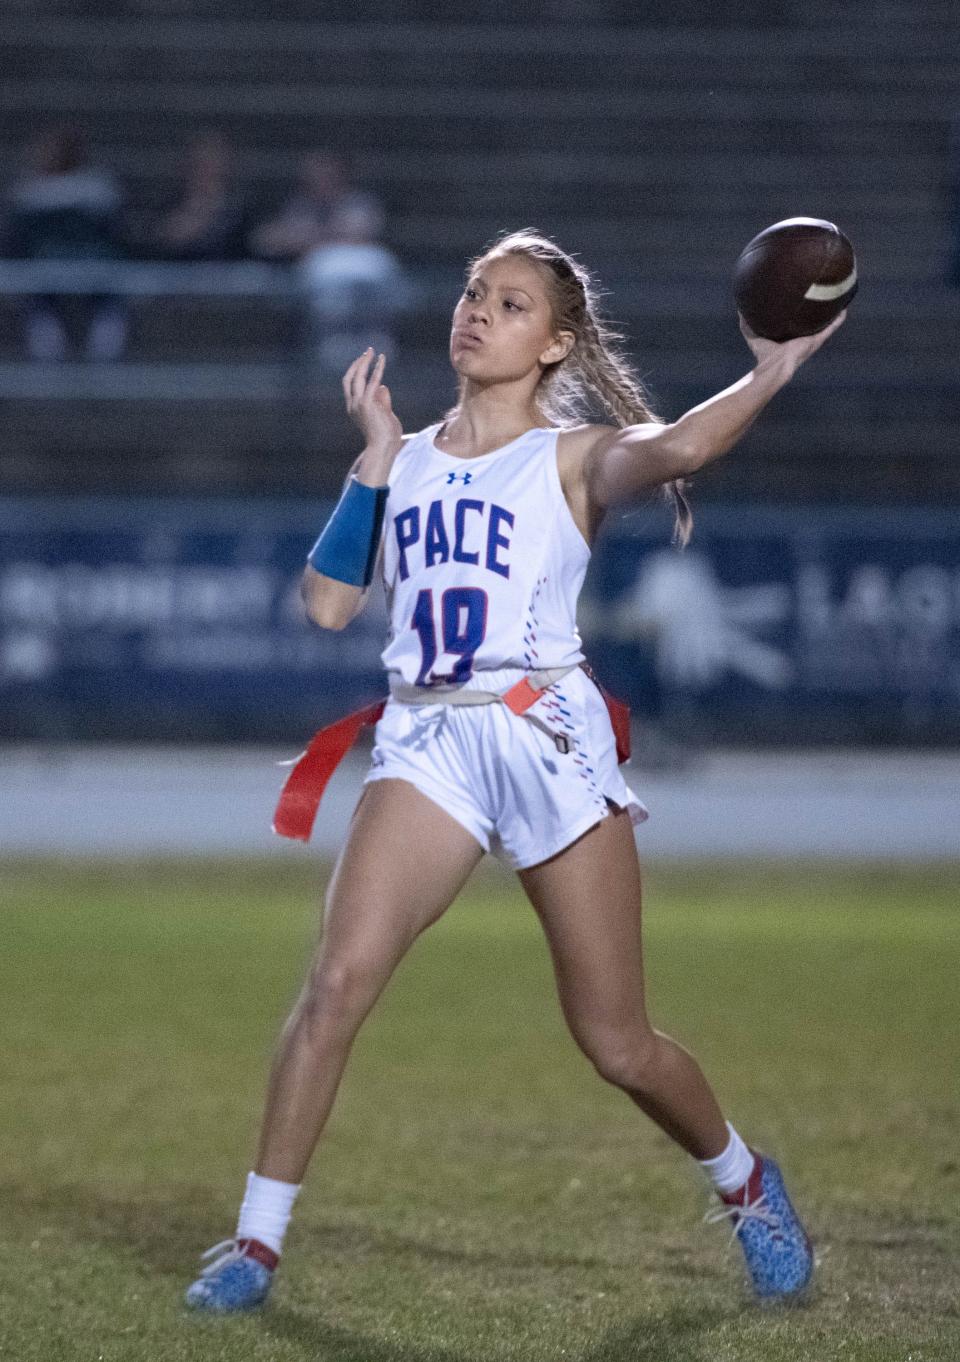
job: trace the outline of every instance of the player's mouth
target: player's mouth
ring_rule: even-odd
[[[483,345],[484,341],[483,337],[478,333],[470,330],[458,329],[453,330],[453,341],[454,345],[467,347],[472,349]]]

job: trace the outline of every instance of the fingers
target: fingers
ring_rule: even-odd
[[[364,395],[366,398],[370,398],[376,393],[380,386],[385,367],[385,356],[382,352],[377,359],[369,376]]]
[[[738,313],[740,331],[748,342],[757,341],[762,343],[783,344],[797,343],[802,347],[811,343],[816,349],[840,328],[848,315],[845,308],[830,324],[818,331],[809,335],[795,338],[794,342],[789,341],[781,342],[766,342],[765,338],[758,335],[749,325],[742,313]]]
[[[360,403],[364,395],[366,384],[367,374],[373,355],[372,347],[368,347],[349,367],[344,375],[343,385],[348,411],[352,413]]]
[[[343,376],[342,385],[348,411],[352,414],[363,403],[375,395],[380,386],[385,367],[386,359],[385,354],[381,353],[374,364],[374,350],[369,346],[349,367]]]
[[[818,349],[838,330],[845,320],[847,314],[845,309],[828,325],[807,338],[809,349],[809,353],[813,353]]]
[[[357,399],[356,386],[361,370],[365,371],[373,351],[369,348],[347,368],[342,380],[342,384],[348,412],[353,412]]]

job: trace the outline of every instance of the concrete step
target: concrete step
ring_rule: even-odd
[[[619,113],[609,115],[585,92],[586,107],[566,118],[537,106],[548,101],[518,89],[507,99],[496,93],[485,116],[476,116],[455,91],[432,91],[430,101],[398,91],[307,89],[286,97],[273,88],[145,86],[133,81],[116,90],[75,82],[46,87],[25,79],[0,86],[0,103],[5,143],[13,155],[34,134],[38,120],[81,120],[94,147],[115,145],[120,124],[130,148],[179,147],[204,123],[226,127],[240,145],[265,153],[277,146],[284,174],[297,150],[344,145],[344,118],[351,119],[349,146],[352,157],[383,156],[386,149],[399,148],[428,155],[446,152],[455,144],[467,154],[525,153],[550,158],[559,147],[587,158],[599,147],[624,157],[650,150],[660,155],[717,155],[741,180],[755,155],[796,155],[839,158],[848,168],[839,181],[862,182],[857,163],[860,157],[886,158],[888,167],[914,154],[946,160],[948,143],[948,99],[941,97],[941,116],[879,122],[869,113],[873,100],[858,119],[765,117],[760,111],[734,110],[723,99],[711,112],[656,113],[642,100],[622,101]],[[448,104],[446,113],[430,106]]]
[[[452,82],[417,87],[396,79],[383,87],[342,82],[339,71],[336,79],[303,83],[203,79],[137,80],[124,73],[116,81],[58,80],[45,76],[6,80],[0,95],[0,113],[45,109],[50,117],[111,113],[117,116],[172,113],[203,118],[237,117],[247,119],[271,117],[449,120],[455,127],[468,124],[550,123],[565,135],[571,124],[615,125],[635,135],[640,124],[701,123],[727,128],[752,123],[795,129],[807,124],[821,131],[838,131],[848,125],[907,136],[905,125],[941,124],[947,115],[944,89],[935,84],[911,90],[888,89],[880,101],[873,90],[813,88],[806,83],[787,101],[779,90],[763,85],[720,92],[699,85],[689,89],[641,83],[631,89],[613,81],[600,89],[516,86],[468,90]]]
[[[21,21],[5,25],[6,66],[10,77],[44,71],[47,78],[99,80],[129,79],[133,72],[173,81],[212,77],[256,84],[275,79],[291,84],[315,84],[333,61],[339,80],[373,85],[394,84],[401,63],[405,84],[435,85],[439,70],[454,62],[457,76],[472,89],[569,84],[569,62],[575,59],[577,88],[598,88],[614,83],[637,84],[641,69],[645,89],[669,89],[687,85],[692,62],[715,92],[769,87],[795,94],[809,88],[814,63],[817,84],[827,89],[880,92],[932,89],[955,90],[960,79],[960,61],[940,37],[936,45],[905,46],[903,33],[863,48],[863,31],[834,34],[829,54],[812,35],[706,29],[661,31],[639,28],[627,33],[601,28],[512,32],[502,28],[374,24],[312,25],[73,21],[62,23]]]
[[[893,390],[900,410],[920,411],[920,402],[939,412],[945,402],[956,402],[956,355],[960,347],[960,295],[943,295],[936,306],[887,299],[873,280],[852,306],[847,326],[830,345],[828,361],[818,357],[804,373],[804,385],[854,389],[847,399],[868,411],[878,404],[886,411]],[[601,283],[612,285],[604,307],[626,337],[626,348],[653,382],[689,375],[692,382],[720,387],[738,377],[751,358],[739,334],[728,278],[721,278],[701,296],[685,284],[620,287],[614,279],[601,277]],[[291,298],[203,298],[147,296],[129,299],[131,321],[130,356],[135,362],[189,364],[286,362],[300,353],[305,338],[303,313]],[[443,289],[397,319],[394,329],[401,359],[415,376],[419,365],[445,364],[451,311],[458,293],[454,285],[445,297]],[[12,297],[0,302],[0,360],[13,361],[21,357],[21,303]],[[912,357],[909,372],[904,368],[904,353]]]
[[[861,30],[868,42],[871,32],[888,28],[921,29],[914,0],[851,0],[839,14],[810,6],[805,0],[714,0],[709,9],[711,26],[736,30],[749,27],[758,33],[808,33],[823,39],[835,31]],[[538,26],[551,33],[565,29],[577,34],[583,27],[605,26],[629,34],[637,28],[637,9],[633,0],[597,0],[590,8],[587,25],[580,0],[527,0],[522,8],[505,7],[500,0],[475,0],[469,13],[474,24],[520,32]],[[147,22],[166,19],[181,21],[251,22],[263,24],[263,6],[256,0],[157,0],[98,0],[96,16]],[[644,27],[673,29],[680,32],[704,29],[703,0],[652,0],[643,9]],[[396,0],[368,0],[363,12],[365,22],[435,25],[437,20],[436,0],[404,0],[402,21],[398,21]],[[9,13],[45,19],[76,17],[76,0],[5,0]],[[287,0],[274,20],[281,28],[317,20],[315,0]],[[958,22],[953,0],[923,0],[922,18],[928,26],[950,27]],[[349,0],[326,0],[322,12],[326,22],[356,23],[357,7]]]
[[[455,192],[498,193],[505,183],[563,188],[568,183],[607,187],[634,186],[672,197],[678,209],[702,211],[705,192],[725,200],[743,199],[745,179],[756,192],[786,191],[795,203],[801,190],[843,185],[844,197],[882,213],[893,204],[937,201],[946,168],[940,147],[921,147],[897,168],[896,182],[889,185],[890,159],[885,152],[851,154],[848,149],[787,152],[779,148],[757,149],[747,160],[739,150],[704,150],[690,137],[688,144],[675,150],[639,147],[626,153],[595,148],[590,151],[545,146],[525,150],[500,147],[479,152],[394,143],[389,147],[359,148],[350,160],[356,176],[391,197]],[[145,142],[117,141],[115,127],[96,143],[96,155],[141,193],[160,183],[165,194],[174,192],[182,173],[184,143],[193,129],[185,126],[160,136],[157,127]],[[236,146],[239,176],[250,186],[283,186],[297,173],[303,146],[263,146],[256,140]],[[18,147],[4,131],[0,146],[8,146],[12,162]]]
[[[842,163],[830,174],[812,165],[806,174],[801,166],[788,181],[762,179],[737,156],[691,158],[683,172],[671,175],[669,169],[575,164],[566,173],[551,168],[547,157],[529,155],[530,170],[522,164],[494,166],[475,179],[467,168],[450,166],[445,174],[436,174],[415,148],[402,148],[397,157],[410,168],[382,176],[358,157],[356,173],[361,182],[371,184],[389,212],[410,207],[454,202],[463,214],[489,210],[492,202],[508,201],[512,210],[519,213],[559,212],[586,203],[612,204],[616,213],[635,212],[662,219],[706,219],[716,214],[745,216],[745,201],[752,221],[764,224],[792,215],[820,216],[830,211],[846,221],[848,214],[874,219],[926,222],[941,219],[945,197],[937,177],[899,183],[895,189],[885,188],[866,170],[858,167],[860,179],[852,183],[842,175]],[[156,156],[148,167],[139,152],[98,148],[98,159],[121,176],[130,200],[145,207],[172,203],[181,191],[183,146],[177,145]],[[242,186],[253,199],[274,200],[288,192],[297,172],[299,156],[290,156],[282,167],[273,160],[243,156]],[[709,165],[714,174],[698,179],[697,168]]]
[[[59,486],[100,490],[227,490],[236,486],[334,493],[360,438],[345,414],[337,374],[291,372],[262,365],[175,367],[116,366],[74,366],[79,392],[73,399],[44,400],[43,376],[32,366],[37,386],[17,396],[8,389],[4,400],[5,436],[0,458],[0,490],[51,490]],[[952,458],[957,412],[954,390],[901,389],[891,410],[890,388],[878,382],[869,389],[839,382],[826,355],[806,368],[774,401],[732,456],[698,475],[695,486],[707,497],[731,492],[804,499],[813,495],[890,499],[960,498],[960,461]],[[408,431],[427,425],[455,398],[454,377],[442,357],[405,352],[394,362],[391,383],[396,407]],[[689,358],[684,370],[651,376],[659,410],[672,419],[745,370],[744,364],[727,359],[722,375]],[[122,377],[139,382],[139,400],[121,399],[114,390]],[[144,395],[143,383],[153,373],[156,393]],[[0,384],[5,384],[9,368],[0,364]]]
[[[503,229],[533,225],[557,238],[566,249],[579,254],[603,278],[633,270],[641,280],[650,283],[687,276],[693,289],[700,279],[729,278],[735,261],[744,245],[765,222],[765,217],[715,219],[698,223],[655,220],[639,216],[617,219],[608,214],[587,218],[566,213],[545,213],[532,225],[506,204],[498,214],[477,214],[472,218],[393,215],[387,237],[404,259],[417,264],[433,261],[466,261],[496,238]],[[943,279],[951,244],[945,222],[916,221],[916,234],[894,222],[860,221],[848,214],[842,223],[856,245],[863,278],[877,282]]]
[[[853,76],[869,80],[870,72],[889,62],[908,75],[922,62],[934,69],[947,68],[956,55],[947,42],[960,28],[956,10],[936,18],[930,0],[906,22],[890,14],[879,16],[871,5],[870,23],[858,17],[856,6],[849,5],[823,25],[806,22],[791,25],[770,14],[771,23],[727,23],[700,15],[696,25],[658,23],[647,5],[643,23],[613,24],[605,22],[602,4],[578,14],[576,23],[539,22],[531,5],[512,17],[498,12],[496,23],[474,21],[420,22],[408,0],[402,17],[357,19],[355,11],[341,20],[319,18],[313,5],[307,23],[289,18],[289,3],[283,15],[238,17],[230,6],[219,5],[216,18],[202,17],[200,6],[189,5],[189,13],[170,18],[165,6],[138,5],[125,16],[109,13],[101,0],[96,13],[78,17],[75,6],[55,15],[49,5],[22,0],[21,7],[7,0],[4,39],[11,49],[43,46],[53,50],[122,48],[241,55],[253,51],[267,59],[276,52],[296,60],[300,52],[330,53],[346,59],[356,52],[401,56],[405,63],[443,52],[467,63],[476,57],[533,60],[563,56],[585,63],[595,58],[666,62],[694,58],[713,60],[733,74],[759,57],[772,62],[816,61],[818,70],[827,75],[853,61]],[[662,66],[648,73],[655,79]]]

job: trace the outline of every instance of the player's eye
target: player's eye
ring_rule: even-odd
[[[512,300],[506,298],[504,301],[504,309],[522,311],[523,309],[516,303]]]
[[[478,295],[475,288],[468,286],[464,291],[463,297],[471,302],[476,299]]]

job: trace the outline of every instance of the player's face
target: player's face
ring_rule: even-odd
[[[557,335],[546,284],[538,266],[521,256],[509,255],[482,260],[471,276],[454,311],[450,342],[450,357],[454,368],[460,376],[481,384],[515,381],[530,376],[539,377],[543,366],[563,358],[574,343],[568,332]]]

